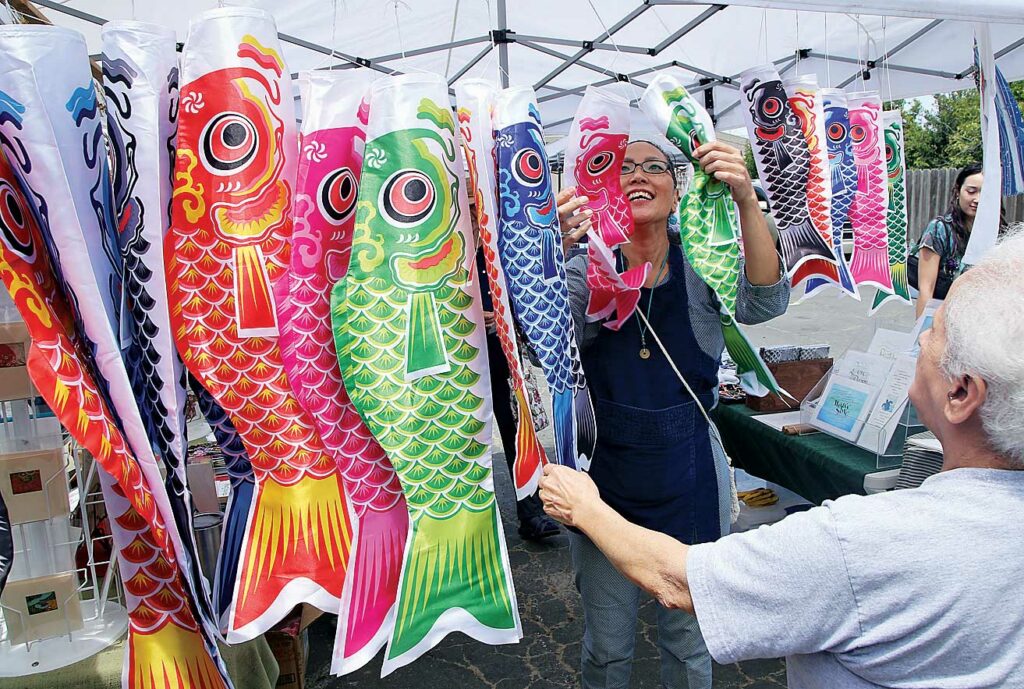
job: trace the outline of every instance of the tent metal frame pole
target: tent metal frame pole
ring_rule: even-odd
[[[500,74],[500,80],[503,88],[508,88],[510,79],[509,72],[508,43],[504,40],[497,43],[498,51],[498,59]],[[505,36],[508,31],[506,0],[497,0],[496,7],[497,34]]]
[[[34,4],[87,22],[101,26],[109,21],[109,20],[100,17],[71,7],[66,6],[52,0],[33,0]]]
[[[649,9],[651,5],[645,0],[645,2],[629,12],[621,19],[592,41],[592,43],[602,42],[630,23]],[[544,86],[592,51],[587,48],[583,48],[572,56],[567,58],[563,63],[535,83],[533,87],[535,91]],[[504,6],[504,0],[498,0],[500,8]]]
[[[927,33],[943,23],[944,19],[935,19],[898,44],[874,61],[876,67],[889,61],[893,56],[918,40]],[[838,88],[844,88],[858,78],[862,72],[858,71],[839,84]],[[946,78],[958,78],[956,74]],[[890,63],[890,69],[896,69]]]
[[[522,42],[527,41],[535,43],[565,46],[579,48],[586,48],[590,50],[599,50],[638,54],[651,56],[655,54],[653,48],[646,48],[638,46],[564,39],[554,37],[530,35],[515,33],[515,42]]]
[[[941,70],[937,70],[913,67],[895,64],[884,60],[879,61],[869,60],[865,62],[857,59],[839,55],[828,55],[828,60],[849,64],[865,65],[868,71],[879,69],[883,67],[893,71],[905,72],[953,79],[961,78],[958,74]],[[811,50],[806,53],[807,58],[816,58],[825,59],[825,54],[820,52]]]
[[[798,60],[798,56],[794,54],[774,61],[771,63],[778,67],[780,77],[797,64]],[[742,93],[737,100],[716,114],[719,120],[741,104],[742,100]],[[732,78],[736,80],[739,74]]]
[[[468,71],[493,50],[493,44],[488,44],[476,55],[472,58],[452,76],[448,80],[449,87],[468,72]]]
[[[698,27],[714,15],[725,8],[725,5],[712,5],[703,12],[658,44],[654,49],[654,55],[659,54],[694,29]],[[644,0],[652,4],[656,4],[648,0]]]
[[[619,81],[629,81],[628,76],[583,60],[576,60],[575,64],[600,74],[614,78]],[[542,45],[537,44],[530,41],[516,40],[519,44],[536,51],[554,57],[565,60],[571,59],[569,56]],[[646,88],[646,84],[639,82],[635,82],[642,88]]]
[[[476,37],[447,42],[406,51],[403,56],[402,52],[373,57],[366,60],[373,64],[377,64],[395,60],[429,54],[455,48],[492,41],[490,36],[483,35]],[[360,63],[335,66],[329,69],[339,70],[352,69],[367,66]]]
[[[548,94],[538,97],[538,103],[550,101],[567,96],[578,95],[582,93],[590,86],[598,87],[621,81],[618,75],[600,81],[568,89],[561,90],[557,93],[552,94]],[[636,77],[661,70],[673,66],[673,62],[669,62],[642,69],[624,75],[632,80]],[[544,88],[554,88],[549,85]]]

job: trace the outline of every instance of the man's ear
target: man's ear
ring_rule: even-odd
[[[948,421],[953,424],[961,424],[967,421],[975,415],[984,403],[987,397],[987,384],[983,379],[973,376],[965,375],[953,381],[953,389],[947,393],[947,402],[945,406],[945,414]]]

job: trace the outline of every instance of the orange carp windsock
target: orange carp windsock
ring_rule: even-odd
[[[193,20],[182,59],[177,152],[171,228],[166,241],[167,278],[175,340],[186,366],[225,410],[250,455],[256,485],[228,622],[228,641],[239,642],[259,636],[302,602],[332,613],[339,609],[350,545],[348,506],[337,466],[293,392],[284,370],[279,344],[275,287],[289,267],[297,141],[290,76],[282,59],[273,18],[263,10],[232,7],[205,12]]]
[[[118,428],[93,371],[86,341],[76,332],[74,317],[55,274],[38,224],[49,224],[49,206],[28,182],[27,171],[42,163],[7,126],[20,127],[19,102],[0,90],[0,224],[0,275],[24,321],[32,340],[27,362],[29,374],[40,395],[72,437],[96,459],[124,587],[129,620],[129,633],[122,677],[124,689],[184,689],[228,687],[215,647],[205,640],[192,608],[165,521],[159,511],[150,484]]]

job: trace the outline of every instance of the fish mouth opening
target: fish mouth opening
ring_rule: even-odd
[[[285,221],[289,204],[289,193],[286,185],[280,181],[274,184],[266,186],[258,195],[236,204],[222,204],[215,207],[214,214],[218,228],[224,234],[247,243],[256,243],[264,239],[269,232],[278,227]]]
[[[460,233],[455,232],[436,249],[413,256],[398,254],[393,259],[394,272],[399,283],[413,289],[433,288],[439,286],[443,281],[456,273],[461,266],[464,241]]]

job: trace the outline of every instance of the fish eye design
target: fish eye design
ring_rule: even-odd
[[[614,161],[614,157],[611,152],[603,151],[598,153],[589,159],[586,164],[587,172],[591,175],[596,177],[607,171]]]
[[[253,161],[259,144],[259,137],[255,126],[249,118],[237,112],[224,112],[211,119],[200,135],[201,149],[204,165],[215,175],[228,175],[242,171]]]
[[[841,141],[844,139],[847,133],[847,128],[841,123],[837,122],[830,125],[827,131],[828,138],[836,142]]]
[[[383,188],[380,206],[387,218],[396,225],[407,226],[419,224],[430,216],[436,205],[436,191],[433,183],[429,177],[421,171],[413,169],[404,169],[393,174],[386,182]]]
[[[25,210],[15,189],[5,180],[0,180],[0,235],[5,243],[14,251],[25,258],[31,259],[34,254],[34,248],[30,233]]]
[[[351,169],[346,166],[330,173],[321,181],[317,196],[318,206],[321,214],[333,224],[340,225],[350,217],[355,209],[357,196],[357,184],[355,175]]]
[[[538,186],[543,182],[544,174],[543,162],[539,154],[535,151],[531,149],[525,149],[515,154],[512,163],[512,170],[513,174],[519,183],[525,186]]]

